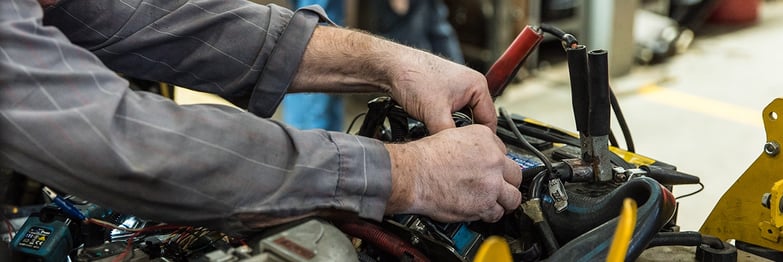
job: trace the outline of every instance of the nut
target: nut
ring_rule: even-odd
[[[768,141],[764,146],[764,152],[770,156],[776,156],[780,151],[780,144],[775,141]]]
[[[769,193],[765,193],[762,195],[761,204],[762,206],[766,208],[770,208],[771,202],[770,203],[771,194]]]

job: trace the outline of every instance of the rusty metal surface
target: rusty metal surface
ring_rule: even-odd
[[[660,247],[656,247],[645,250],[642,254],[636,261],[640,262],[696,262],[695,253],[696,249],[695,247],[681,246],[662,246]],[[739,250],[738,251],[737,261],[744,262],[762,262],[773,261]]]

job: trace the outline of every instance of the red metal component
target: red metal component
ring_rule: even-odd
[[[334,221],[339,228],[348,235],[356,237],[373,244],[382,250],[398,258],[402,258],[409,256],[409,261],[418,262],[430,262],[430,260],[422,253],[408,242],[404,241],[397,236],[388,232],[381,227],[363,220],[355,219],[357,220]]]
[[[486,74],[489,90],[492,97],[499,96],[515,75],[524,61],[532,51],[536,48],[543,38],[543,32],[530,26],[526,26],[511,44],[490,68]]]

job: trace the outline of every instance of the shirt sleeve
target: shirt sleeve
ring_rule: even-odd
[[[192,61],[204,68],[183,67],[171,60],[163,64],[158,60],[135,64],[149,58],[147,48],[175,53],[180,51],[177,45],[162,48],[166,41],[152,37],[154,44],[147,44],[139,38],[140,47],[124,47],[123,55],[113,55],[113,47],[134,36],[126,23],[115,32],[101,31],[98,26],[76,18],[97,10],[110,14],[119,22],[153,15],[155,10],[172,8],[166,5],[145,7],[156,3],[127,0],[107,1],[73,1],[103,5],[100,9],[66,10],[64,2],[48,11],[62,12],[73,19],[62,23],[81,23],[81,27],[64,24],[64,30],[93,31],[93,37],[75,37],[77,43],[100,54],[100,59],[86,49],[71,42],[60,29],[42,24],[43,11],[35,0],[7,0],[0,4],[0,155],[0,165],[15,169],[43,183],[107,207],[144,218],[171,223],[208,226],[231,232],[311,214],[315,210],[338,210],[352,212],[366,218],[381,219],[391,188],[389,155],[380,141],[334,132],[297,130],[280,123],[227,107],[208,105],[181,106],[159,96],[130,90],[126,81],[104,65],[101,58],[116,68],[139,67],[129,70],[140,74],[158,74],[157,70],[170,70],[167,74],[188,83],[201,84],[205,90],[231,89],[243,90],[238,82],[249,81],[247,92],[259,92],[267,68],[286,65],[271,65],[276,56],[287,57],[301,51],[278,48],[296,16],[273,7],[250,6],[244,11],[219,5],[224,1],[179,2],[179,8],[200,8],[223,14],[227,21],[215,20],[211,23],[252,23],[256,25],[278,24],[282,28],[256,40],[264,42],[252,58],[235,55],[228,56],[208,42],[185,36],[184,32],[201,29],[179,25],[180,31],[167,30],[168,26],[148,26],[135,31],[156,30],[182,36],[180,41],[194,41],[203,45],[189,52],[201,52],[200,59],[217,59]],[[208,71],[241,66],[250,65],[242,74],[226,80]],[[213,38],[235,39],[240,32],[226,31]],[[222,7],[226,10],[209,9],[203,6]]]
[[[198,90],[217,94],[230,100],[249,100],[247,107],[249,111],[263,117],[270,117],[281,101],[297,70],[306,46],[317,23],[328,21],[322,9],[314,6],[294,12],[275,5],[262,6],[245,0],[150,0],[80,1],[63,0],[55,6],[46,10],[44,24],[57,26],[72,42],[93,52],[111,69],[126,75],[149,80],[166,82]]]

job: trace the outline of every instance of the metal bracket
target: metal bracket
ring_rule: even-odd
[[[745,172],[724,194],[714,208],[699,231],[705,234],[713,235],[725,241],[733,239],[783,252],[783,245],[780,240],[780,225],[783,225],[783,216],[780,207],[783,185],[777,183],[783,179],[783,161],[775,146],[769,143],[763,147],[760,146],[761,154]],[[783,119],[778,118],[783,115],[783,98],[776,98],[764,109],[762,114],[768,141],[783,141]],[[769,209],[760,204],[759,200],[764,194],[769,192],[772,187],[772,192],[769,198]]]

